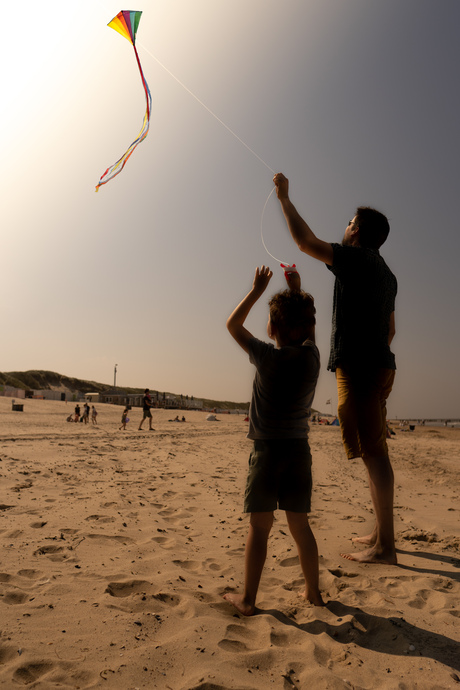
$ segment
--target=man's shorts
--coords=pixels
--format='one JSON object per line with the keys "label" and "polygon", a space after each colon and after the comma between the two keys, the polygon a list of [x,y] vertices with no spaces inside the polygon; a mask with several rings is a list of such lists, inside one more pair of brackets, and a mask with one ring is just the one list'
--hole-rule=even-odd
{"label": "man's shorts", "polygon": [[255,440],[253,449],[250,455],[248,472],[244,502],[244,512],[270,512],[279,509],[300,513],[306,513],[310,511],[311,503],[312,481],[311,468],[312,461],[308,439],[295,439]]}
{"label": "man's shorts", "polygon": [[143,412],[143,419],[150,418],[152,418],[152,415],[150,409],[144,409]]}
{"label": "man's shorts", "polygon": [[345,451],[349,459],[358,457],[371,458],[388,457],[388,451],[386,439],[386,401],[392,389],[396,371],[388,369],[367,369],[358,373],[350,371],[337,367],[336,374],[338,397],[338,414]]}

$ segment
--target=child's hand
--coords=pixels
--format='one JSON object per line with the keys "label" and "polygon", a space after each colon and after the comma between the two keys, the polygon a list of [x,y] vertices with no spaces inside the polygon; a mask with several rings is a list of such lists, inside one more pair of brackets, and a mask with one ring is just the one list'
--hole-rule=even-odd
{"label": "child's hand", "polygon": [[284,271],[284,275],[288,286],[292,291],[297,292],[301,290],[301,281],[300,276],[296,269],[295,264],[292,266],[288,265],[280,264]]}
{"label": "child's hand", "polygon": [[254,279],[253,284],[253,289],[259,297],[264,292],[273,274],[269,268],[262,265],[260,269],[258,267],[256,270]]}

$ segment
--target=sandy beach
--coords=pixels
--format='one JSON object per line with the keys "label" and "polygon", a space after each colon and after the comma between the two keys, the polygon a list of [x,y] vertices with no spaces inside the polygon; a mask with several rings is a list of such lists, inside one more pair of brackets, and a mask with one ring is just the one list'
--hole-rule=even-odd
{"label": "sandy beach", "polygon": [[277,513],[255,615],[244,619],[222,597],[223,593],[241,588],[247,520],[241,509],[250,441],[246,437],[247,425],[240,415],[218,415],[219,422],[206,422],[206,412],[186,412],[186,423],[172,422],[177,410],[154,411],[153,431],[137,430],[142,411],[132,410],[126,431],[119,431],[122,408],[97,404],[99,426],[66,423],[66,416],[74,409],[71,403],[25,400],[23,412],[12,412],[11,399],[0,397],[0,688],[157,688],[166,690],[369,689],[428,690],[460,688],[460,538],[459,529],[460,429],[417,427],[414,432],[398,432],[389,443],[396,476],[396,526],[399,566],[360,564],[342,559],[339,552],[354,550],[351,537],[368,533],[372,525],[370,498],[361,461],[346,461],[337,427],[312,426],[310,437],[313,456],[314,487],[311,520],[320,552],[320,585],[327,605],[323,609],[306,605],[298,595],[302,573],[283,513]]}

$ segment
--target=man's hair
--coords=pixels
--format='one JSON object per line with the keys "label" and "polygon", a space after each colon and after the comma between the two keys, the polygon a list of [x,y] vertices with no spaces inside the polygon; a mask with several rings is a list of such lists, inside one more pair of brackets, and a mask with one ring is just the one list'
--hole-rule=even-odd
{"label": "man's hair", "polygon": [[298,345],[309,339],[314,339],[314,329],[316,322],[314,300],[312,296],[302,290],[298,291],[293,291],[288,289],[274,295],[269,301],[269,307],[270,319],[284,340],[294,345]]}
{"label": "man's hair", "polygon": [[362,247],[366,248],[379,249],[387,239],[390,229],[389,222],[385,215],[374,209],[369,207],[358,207],[355,214],[356,218],[356,224],[359,229],[359,242]]}

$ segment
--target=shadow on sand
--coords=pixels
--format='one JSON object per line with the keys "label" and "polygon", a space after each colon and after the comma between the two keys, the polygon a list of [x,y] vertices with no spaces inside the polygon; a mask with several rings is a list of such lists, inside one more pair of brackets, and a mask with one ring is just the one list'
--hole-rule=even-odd
{"label": "shadow on sand", "polygon": [[398,567],[401,569],[408,570],[425,574],[431,574],[452,579],[457,582],[460,582],[460,559],[453,556],[442,554],[433,553],[425,551],[407,551],[397,548],[397,554],[403,554],[415,558],[422,558],[439,564],[444,563],[459,569],[459,572],[437,568],[432,569],[423,567],[409,566],[398,563]]}
{"label": "shadow on sand", "polygon": [[[460,672],[460,644],[446,636],[431,632],[411,624],[402,618],[392,616],[387,618],[369,614],[359,608],[346,605],[336,601],[331,601],[326,604],[327,609],[337,616],[337,625],[318,620],[299,624],[294,621],[276,609],[266,610],[256,609],[256,614],[269,614],[286,626],[290,626],[309,634],[316,635],[325,633],[337,642],[344,644],[352,643],[362,648],[384,654],[403,656],[413,656],[431,658],[452,669]],[[415,651],[409,652],[410,645],[415,646]]]}

